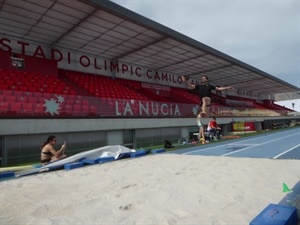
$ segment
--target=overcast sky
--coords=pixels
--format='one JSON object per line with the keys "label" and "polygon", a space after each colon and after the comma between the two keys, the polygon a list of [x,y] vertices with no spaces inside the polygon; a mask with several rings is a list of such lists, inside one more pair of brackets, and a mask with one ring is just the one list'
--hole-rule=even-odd
{"label": "overcast sky", "polygon": [[[174,30],[235,58],[296,86],[300,87],[300,0],[188,0],[111,0],[114,2],[149,19],[166,26]],[[295,104],[295,109],[300,109],[300,100],[292,100]],[[291,103],[286,103],[285,106],[291,108]]]}

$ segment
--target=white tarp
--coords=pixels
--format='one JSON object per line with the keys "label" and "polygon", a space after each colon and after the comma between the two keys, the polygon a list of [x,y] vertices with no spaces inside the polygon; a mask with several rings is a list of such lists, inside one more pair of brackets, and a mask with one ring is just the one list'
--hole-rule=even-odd
{"label": "white tarp", "polygon": [[127,148],[123,146],[119,145],[114,145],[112,146],[106,146],[91,150],[82,152],[66,158],[46,165],[39,168],[37,168],[26,170],[19,171],[15,172],[15,176],[17,177],[32,174],[51,170],[52,169],[57,168],[66,164],[75,162],[81,159],[95,159],[103,157],[107,157],[111,156],[115,158],[116,159],[118,158],[120,154],[125,153],[131,152],[135,152],[135,150]]}

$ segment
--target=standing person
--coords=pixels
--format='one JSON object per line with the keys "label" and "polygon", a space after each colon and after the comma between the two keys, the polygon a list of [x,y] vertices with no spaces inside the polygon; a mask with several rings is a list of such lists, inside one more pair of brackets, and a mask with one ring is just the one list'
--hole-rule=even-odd
{"label": "standing person", "polygon": [[216,117],[212,117],[212,120],[208,123],[207,130],[209,132],[213,134],[213,139],[216,140],[217,140],[217,139],[220,135],[221,131],[221,127],[219,127],[216,121]]}
{"label": "standing person", "polygon": [[197,123],[199,130],[199,137],[198,137],[200,142],[203,144],[205,144],[204,128],[203,127],[202,119],[200,115],[200,112],[197,116]]}
{"label": "standing person", "polygon": [[54,149],[54,147],[56,144],[57,140],[55,136],[53,135],[52,135],[47,138],[47,139],[43,144],[40,149],[41,149],[41,163],[44,164],[65,158],[66,156],[64,153],[66,148],[66,144],[64,141],[64,143],[58,151]]}
{"label": "standing person", "polygon": [[219,86],[217,87],[210,84],[209,85],[208,79],[209,78],[205,75],[202,76],[200,84],[192,84],[189,82],[188,82],[186,77],[182,75],[181,77],[183,82],[187,84],[191,89],[195,89],[199,94],[200,99],[201,97],[202,111],[201,110],[200,115],[201,117],[205,117],[206,114],[207,116],[207,107],[211,105],[211,91],[214,90],[219,91],[232,89],[233,88],[229,86],[225,87]]}

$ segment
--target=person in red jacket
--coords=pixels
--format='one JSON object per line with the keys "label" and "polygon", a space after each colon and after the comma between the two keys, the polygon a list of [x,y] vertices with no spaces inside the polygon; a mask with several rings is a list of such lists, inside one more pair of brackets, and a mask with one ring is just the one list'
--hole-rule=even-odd
{"label": "person in red jacket", "polygon": [[221,131],[221,127],[219,127],[216,121],[216,117],[212,117],[212,120],[208,123],[207,130],[209,132],[212,134],[213,134],[213,139],[216,140],[220,137]]}

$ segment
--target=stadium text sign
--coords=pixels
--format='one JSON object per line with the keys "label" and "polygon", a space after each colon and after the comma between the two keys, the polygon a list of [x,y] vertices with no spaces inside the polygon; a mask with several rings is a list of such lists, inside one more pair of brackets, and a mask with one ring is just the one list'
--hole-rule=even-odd
{"label": "stadium text sign", "polygon": [[50,49],[47,47],[26,42],[22,41],[17,41],[6,38],[0,38],[0,50],[17,53],[24,55],[32,56],[38,58],[53,60],[57,61],[59,63],[64,63],[67,65],[76,64],[83,68],[89,68],[100,72],[115,73],[122,75],[134,76],[138,78],[143,77],[148,80],[170,83],[175,84],[182,84],[182,80],[180,76],[176,75],[145,68],[133,65],[129,65],[125,63],[114,60],[110,60],[87,55],[83,55],[80,53],[76,53],[64,50],[54,49]]}
{"label": "stadium text sign", "polygon": [[156,116],[160,115],[167,116],[180,116],[181,114],[178,106],[176,103],[175,105],[171,104],[164,103],[160,104],[157,102],[143,102],[139,101],[138,104],[132,104],[135,102],[127,101],[126,101],[121,104],[117,101],[115,101],[115,104],[116,116],[126,116],[130,115],[132,116],[137,113],[137,114],[141,116],[145,115],[150,116]]}

